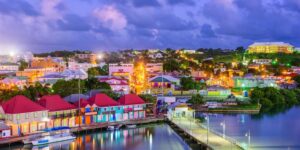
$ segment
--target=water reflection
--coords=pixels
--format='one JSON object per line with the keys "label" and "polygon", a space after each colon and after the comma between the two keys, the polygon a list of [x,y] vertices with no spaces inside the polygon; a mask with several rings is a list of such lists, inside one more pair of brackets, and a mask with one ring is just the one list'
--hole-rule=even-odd
{"label": "water reflection", "polygon": [[220,127],[220,123],[226,121],[226,136],[236,139],[245,146],[248,145],[248,137],[244,135],[250,131],[251,133],[251,149],[260,149],[265,150],[274,149],[278,150],[285,149],[289,149],[291,150],[296,149],[300,149],[300,127],[299,129],[300,121],[299,116],[300,112],[300,108],[295,107],[289,110],[283,109],[285,110],[275,113],[254,115],[242,114],[234,114],[236,115],[228,114],[216,114],[218,115],[212,114],[210,116],[210,128],[220,133],[224,132],[221,125]]}
{"label": "water reflection", "polygon": [[77,135],[77,138],[73,141],[68,141],[57,143],[50,144],[45,146],[36,147],[26,146],[14,146],[10,148],[14,149],[25,149],[46,150],[59,150],[63,149],[63,150],[67,149],[84,150],[104,150],[102,149],[109,150],[158,150],[163,149],[181,150],[190,149],[188,145],[166,124],[154,124],[150,125],[144,126],[134,129],[123,129],[115,131],[109,131],[97,132],[86,134]]}

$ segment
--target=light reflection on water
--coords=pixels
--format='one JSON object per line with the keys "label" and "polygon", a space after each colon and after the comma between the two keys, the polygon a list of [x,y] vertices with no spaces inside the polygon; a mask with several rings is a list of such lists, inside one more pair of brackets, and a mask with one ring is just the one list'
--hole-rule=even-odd
{"label": "light reflection on water", "polygon": [[233,138],[237,140],[244,145],[248,145],[248,137],[245,136],[247,132],[251,132],[251,138],[250,142],[251,146],[251,149],[265,150],[269,150],[273,149],[278,150],[288,150],[286,149],[295,150],[300,150],[300,108],[295,107],[291,109],[286,112],[277,114],[272,116],[268,115],[259,116],[255,115],[241,114],[234,115],[230,114],[222,115],[224,114],[211,114],[209,120],[210,118],[210,128],[218,132],[219,133],[223,133],[223,129],[220,123],[226,121],[226,135]]}
{"label": "light reflection on water", "polygon": [[[150,125],[144,126],[134,129],[123,129],[115,131],[102,131],[104,132],[96,131],[92,133],[78,135],[74,141],[67,141],[56,143],[51,144],[44,146],[37,147],[33,147],[33,149],[40,150],[49,150],[72,149],[85,150],[83,149],[90,150],[122,150],[181,150],[190,149],[188,145],[166,124],[154,124]],[[10,149],[27,149],[31,148],[30,146],[15,146]]]}

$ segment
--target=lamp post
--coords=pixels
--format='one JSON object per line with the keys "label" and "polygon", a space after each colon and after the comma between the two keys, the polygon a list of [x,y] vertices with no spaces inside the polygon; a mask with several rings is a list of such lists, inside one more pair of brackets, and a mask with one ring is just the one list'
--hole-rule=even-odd
{"label": "lamp post", "polygon": [[207,146],[209,142],[209,117],[208,114],[205,118],[207,121]]}
{"label": "lamp post", "polygon": [[224,121],[219,124],[222,126],[223,130],[223,138],[225,138],[225,134],[226,126],[225,121]]}
{"label": "lamp post", "polygon": [[250,144],[251,140],[251,138],[250,129],[245,135],[247,138],[248,136],[248,142],[247,149],[249,150],[251,146],[251,142]]}

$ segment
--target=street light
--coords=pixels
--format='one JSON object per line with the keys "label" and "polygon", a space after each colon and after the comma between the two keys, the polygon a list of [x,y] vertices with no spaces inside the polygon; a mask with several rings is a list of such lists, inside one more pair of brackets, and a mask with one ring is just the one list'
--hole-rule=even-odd
{"label": "street light", "polygon": [[245,134],[246,137],[248,137],[248,147],[247,145],[248,149],[249,150],[250,148],[250,146],[251,142],[250,144],[251,140],[250,142],[251,138],[250,130],[249,129],[248,133]]}
{"label": "street light", "polygon": [[225,134],[226,126],[225,121],[221,122],[220,124],[223,128],[223,138],[225,138]]}
{"label": "street light", "polygon": [[204,118],[207,120],[207,146],[209,142],[209,115],[207,114],[208,115]]}

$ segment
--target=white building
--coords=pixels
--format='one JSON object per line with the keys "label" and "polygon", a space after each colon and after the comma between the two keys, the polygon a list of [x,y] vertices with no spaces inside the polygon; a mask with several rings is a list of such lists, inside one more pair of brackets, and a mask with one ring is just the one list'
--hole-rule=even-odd
{"label": "white building", "polygon": [[112,91],[122,94],[129,94],[130,92],[130,88],[129,83],[127,79],[123,79],[119,77],[109,76],[101,76],[97,77],[100,82],[105,82],[109,84],[112,90]]}
{"label": "white building", "polygon": [[262,64],[266,65],[267,64],[271,64],[272,63],[272,59],[253,59],[253,63],[258,64]]}
{"label": "white building", "polygon": [[133,72],[134,65],[130,63],[128,64],[109,64],[109,76],[116,76],[129,78],[129,77]]}
{"label": "white building", "polygon": [[42,83],[46,83],[53,84],[57,82],[59,80],[66,80],[79,79],[79,78],[83,80],[88,78],[88,75],[84,70],[80,69],[78,70],[66,70],[63,72],[56,72],[47,74],[41,77],[39,77],[39,81]]}
{"label": "white building", "polygon": [[90,68],[97,67],[98,65],[97,64],[87,63],[80,63],[73,61],[71,62],[69,62],[69,64],[68,69],[73,70],[77,70],[81,69],[85,71],[86,71]]}
{"label": "white building", "polygon": [[19,65],[15,63],[0,63],[0,73],[4,73],[17,72],[19,69]]}

